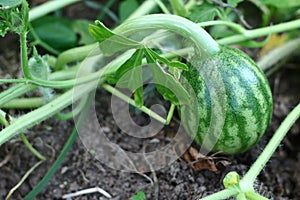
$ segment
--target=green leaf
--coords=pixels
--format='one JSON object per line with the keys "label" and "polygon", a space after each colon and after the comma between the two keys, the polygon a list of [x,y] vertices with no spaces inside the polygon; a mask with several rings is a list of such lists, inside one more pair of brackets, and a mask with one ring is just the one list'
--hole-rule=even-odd
{"label": "green leaf", "polygon": [[47,62],[47,58],[45,56],[41,57],[38,53],[35,47],[33,49],[33,57],[29,59],[28,63],[30,71],[32,75],[38,78],[47,80],[48,79],[48,75],[50,72],[50,68]]}
{"label": "green leaf", "polygon": [[140,87],[137,89],[136,90],[134,94],[134,97],[135,105],[140,108],[141,107],[144,105],[143,89],[143,88],[144,87]]}
{"label": "green leaf", "polygon": [[46,43],[53,48],[57,50],[63,51],[76,46],[77,42],[77,38],[75,33],[72,28],[72,22],[69,20],[65,18],[54,16],[47,16],[36,20],[32,22],[32,26],[35,32],[42,41]]}
{"label": "green leaf", "polygon": [[144,102],[143,97],[143,80],[142,67],[143,49],[139,49],[135,51],[135,53],[123,64],[122,64],[120,68],[116,71],[114,79],[115,79],[117,86],[117,87],[124,88],[128,88],[130,91],[135,92],[134,95],[134,99],[137,106],[138,107],[139,107],[143,106]]}
{"label": "green leaf", "polygon": [[143,193],[145,192],[139,191],[138,190],[137,194],[132,197],[132,200],[146,200],[146,195]]}
{"label": "green leaf", "polygon": [[151,55],[154,59],[155,61],[159,61],[165,64],[169,67],[173,67],[185,70],[188,70],[189,69],[187,65],[178,61],[172,61],[172,62],[168,60],[168,59],[161,56],[156,52],[153,50],[149,48],[147,50]]}
{"label": "green leaf", "polygon": [[22,0],[0,0],[0,4],[2,8],[6,9],[18,6],[22,3]]}
{"label": "green leaf", "polygon": [[[35,77],[39,79],[48,80],[48,76],[50,73],[50,68],[47,61],[47,57],[45,56],[40,56],[37,51],[35,47],[33,49],[33,57],[29,59],[28,64],[29,65],[30,73]],[[44,102],[48,102],[50,101],[54,98],[53,91],[52,89],[48,88],[39,87],[39,89],[43,97]]]}
{"label": "green leaf", "polygon": [[72,24],[72,28],[74,32],[78,34],[80,36],[78,44],[79,43],[81,45],[85,45],[94,43],[95,41],[95,40],[90,34],[88,28],[89,30],[89,24],[92,24],[89,21],[85,20],[75,20]]}
{"label": "green leaf", "polygon": [[139,6],[139,2],[138,4],[137,0],[124,0],[126,1],[122,1],[119,6],[119,16],[122,23],[125,19],[127,19]]}
{"label": "green leaf", "polygon": [[233,7],[235,7],[240,3],[244,1],[245,0],[227,0],[227,4],[228,4]]}
{"label": "green leaf", "polygon": [[181,83],[177,80],[171,75],[164,71],[162,67],[156,62],[155,57],[154,59],[152,55],[148,50],[150,49],[146,49],[145,53],[147,61],[152,72],[153,73],[154,81],[156,85],[157,91],[162,95],[165,100],[170,101],[174,104],[178,105],[190,102],[189,101],[189,96],[186,90],[182,87]]}
{"label": "green leaf", "polygon": [[[28,21],[28,15],[29,9],[28,5],[26,1],[24,1],[23,0],[21,10],[17,7],[10,7],[8,6],[4,8],[0,8],[0,36],[4,37],[9,30],[12,32],[19,34],[24,31],[27,31]],[[16,1],[14,4],[9,4],[14,2],[10,2],[4,1],[6,2],[1,4],[4,5],[15,5]]]}
{"label": "green leaf", "polygon": [[120,68],[116,71],[114,76],[116,80],[118,80],[126,73],[136,67],[141,67],[142,65],[142,61],[144,50],[145,49],[137,49],[133,54],[126,62],[122,64]]}
{"label": "green leaf", "polygon": [[190,13],[187,18],[188,18],[192,21],[196,23],[204,22],[206,21],[210,21],[214,19],[217,14],[217,10],[216,6],[213,5],[205,2],[200,5],[198,5],[192,8],[190,12]]}
{"label": "green leaf", "polygon": [[106,54],[107,56],[112,55],[117,52],[123,50],[128,50],[130,49],[142,47],[143,46],[139,43],[135,41],[114,33],[110,30],[102,23],[100,21],[96,21],[95,24],[97,25],[90,25],[89,27],[89,31],[91,35],[95,38],[98,43],[99,41],[99,46],[105,56]]}
{"label": "green leaf", "polygon": [[265,5],[273,6],[279,8],[290,8],[300,6],[300,0],[285,0],[287,1],[283,0],[261,0],[259,1]]}

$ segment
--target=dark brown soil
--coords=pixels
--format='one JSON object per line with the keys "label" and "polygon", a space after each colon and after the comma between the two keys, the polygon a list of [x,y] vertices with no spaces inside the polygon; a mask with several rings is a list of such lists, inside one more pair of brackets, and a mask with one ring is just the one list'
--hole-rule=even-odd
{"label": "dark brown soil", "polygon": [[[241,175],[245,174],[286,116],[300,100],[300,70],[294,67],[299,65],[299,60],[293,59],[284,68],[277,72],[269,79],[272,86],[274,98],[274,112],[271,125],[262,140],[252,149],[242,154],[233,156],[225,156],[230,160],[231,165],[220,168],[221,173],[217,174],[207,170],[195,171],[183,161],[177,160],[170,165],[157,171],[142,174],[125,172],[112,169],[95,159],[86,150],[78,138],[63,163],[52,179],[36,199],[61,199],[62,195],[98,186],[111,194],[115,200],[120,199],[129,199],[138,191],[144,191],[149,199],[197,199],[223,189],[222,179],[227,172],[235,170]],[[291,129],[278,149],[259,176],[255,184],[256,190],[265,197],[284,200],[291,199],[300,199],[300,122],[298,121]],[[12,199],[22,199],[41,179],[56,159],[72,130],[73,121],[62,121],[52,118],[25,132],[29,141],[48,159],[35,170],[14,194]],[[39,160],[28,151],[18,137],[0,146],[0,199],[4,199],[11,188],[15,186],[26,172]],[[110,112],[106,109],[110,99],[108,94],[100,90],[97,94],[97,110],[99,119],[104,124],[110,139],[116,141],[125,148],[140,151],[144,148],[143,143],[138,145],[131,139],[123,136],[113,122]],[[10,46],[17,47],[18,41],[14,36],[9,39],[0,39],[1,48],[0,61],[0,78],[20,77],[18,49],[13,50]],[[166,127],[157,138],[159,142],[164,143],[172,133],[172,127]],[[106,199],[102,194],[94,193],[74,198],[79,200],[92,199]],[[24,112],[9,110],[12,115],[17,116]],[[1,91],[6,89],[9,85],[0,85]]]}

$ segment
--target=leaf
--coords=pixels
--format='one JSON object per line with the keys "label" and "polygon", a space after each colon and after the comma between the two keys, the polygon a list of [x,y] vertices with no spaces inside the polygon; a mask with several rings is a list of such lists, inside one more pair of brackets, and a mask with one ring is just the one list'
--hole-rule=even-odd
{"label": "leaf", "polygon": [[259,1],[265,5],[273,6],[279,8],[290,8],[300,6],[300,0],[289,0],[285,1],[281,0],[261,0]]}
{"label": "leaf", "polygon": [[[47,61],[47,57],[45,56],[40,56],[37,51],[35,47],[33,49],[33,57],[29,59],[28,63],[30,71],[31,74],[35,77],[39,79],[48,80],[48,76],[50,73],[50,68]],[[52,89],[51,88],[47,88],[39,87],[39,89],[43,97],[44,102],[48,102],[52,100],[54,98],[54,94]]]}
{"label": "leaf", "polygon": [[8,6],[4,8],[0,8],[0,36],[4,37],[9,30],[12,32],[19,34],[23,31],[27,31],[28,21],[28,15],[29,9],[28,5],[26,1],[23,1],[21,9],[17,7],[9,7],[9,5],[15,5],[16,2],[10,2],[4,1],[6,2],[1,4],[4,5],[8,5]]}
{"label": "leaf", "polygon": [[89,31],[92,36],[96,39],[96,41],[100,43],[99,46],[103,53],[108,56],[113,54],[119,51],[142,47],[143,46],[139,43],[135,41],[114,33],[110,30],[102,23],[100,21],[96,21],[95,24],[97,25],[90,25],[89,27]]}
{"label": "leaf", "polygon": [[22,0],[0,0],[0,4],[2,8],[6,9],[18,6],[22,3]]}
{"label": "leaf", "polygon": [[181,83],[172,76],[164,71],[160,65],[158,64],[149,51],[149,49],[146,49],[145,53],[147,61],[151,70],[152,71],[157,90],[163,97],[164,99],[172,102],[173,104],[178,105],[186,103],[190,102],[189,101],[189,96],[186,90],[182,87]]}
{"label": "leaf", "polygon": [[143,88],[142,86],[140,87],[139,88],[135,90],[134,97],[135,105],[140,108],[141,107],[144,105],[143,89]]}
{"label": "leaf", "polygon": [[200,5],[195,6],[191,9],[190,13],[187,17],[187,18],[196,23],[204,22],[206,21],[210,21],[214,19],[217,13],[217,8],[213,5],[205,2]]}
{"label": "leaf", "polygon": [[172,62],[168,60],[168,59],[161,56],[156,52],[153,50],[149,48],[147,50],[151,55],[154,59],[155,61],[159,61],[165,64],[169,67],[173,67],[185,70],[188,70],[189,69],[186,64],[182,63],[178,61],[172,61]]}
{"label": "leaf", "polygon": [[63,51],[76,46],[77,42],[77,38],[75,33],[72,28],[72,22],[69,20],[65,18],[54,16],[47,16],[38,19],[32,22],[32,26],[35,32],[41,40],[49,45],[53,48],[57,50]]}
{"label": "leaf", "polygon": [[137,49],[133,55],[117,70],[114,77],[116,81],[117,87],[123,88],[127,88],[131,91],[136,93],[134,93],[134,98],[136,106],[139,107],[143,106],[144,102],[143,97],[143,84],[142,65],[142,61],[144,49]]}
{"label": "leaf", "polygon": [[91,44],[95,42],[95,40],[90,34],[88,28],[89,30],[89,24],[92,24],[89,21],[85,20],[74,20],[76,21],[72,22],[72,27],[73,31],[79,35],[80,37],[78,44],[83,45]]}
{"label": "leaf", "polygon": [[119,6],[119,16],[122,23],[125,19],[127,19],[139,6],[139,2],[138,4],[137,0],[124,0],[126,1],[122,1]]}
{"label": "leaf", "polygon": [[35,47],[33,49],[33,57],[29,59],[28,63],[30,71],[30,72],[34,77],[46,80],[48,79],[48,75],[50,72],[50,68],[47,62],[47,58],[45,56],[41,57],[38,53]]}
{"label": "leaf", "polygon": [[118,80],[126,73],[136,67],[141,67],[142,65],[142,61],[144,49],[137,49],[133,54],[126,62],[122,64],[120,68],[116,71],[114,76],[116,80]]}
{"label": "leaf", "polygon": [[137,194],[132,197],[132,200],[146,200],[146,195],[143,193],[145,192],[139,191],[138,190]]}
{"label": "leaf", "polygon": [[227,0],[227,4],[228,4],[233,7],[237,7],[238,4],[244,1],[245,0]]}

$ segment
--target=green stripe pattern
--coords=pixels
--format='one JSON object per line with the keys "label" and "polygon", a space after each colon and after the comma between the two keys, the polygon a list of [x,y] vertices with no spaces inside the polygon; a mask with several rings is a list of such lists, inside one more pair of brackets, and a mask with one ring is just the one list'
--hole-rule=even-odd
{"label": "green stripe pattern", "polygon": [[[184,116],[188,119],[183,120],[183,125],[187,131],[202,148],[215,152],[221,151],[225,154],[232,154],[241,153],[249,149],[258,142],[266,130],[271,120],[273,105],[272,100],[272,96],[269,84],[264,74],[251,58],[239,50],[228,46],[221,46],[221,51],[204,61],[194,62],[189,71],[183,72],[183,76],[190,84],[196,95],[195,103],[198,105],[198,116]],[[191,119],[198,119],[198,123]]]}

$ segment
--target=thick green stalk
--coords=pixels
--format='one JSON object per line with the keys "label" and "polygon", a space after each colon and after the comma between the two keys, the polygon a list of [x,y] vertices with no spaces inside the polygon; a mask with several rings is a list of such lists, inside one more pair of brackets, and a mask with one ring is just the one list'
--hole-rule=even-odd
{"label": "thick green stalk", "polygon": [[24,94],[37,88],[36,86],[29,84],[24,83],[20,83],[6,90],[1,93],[0,94],[0,107],[13,99],[14,99]]}
{"label": "thick green stalk", "polygon": [[264,167],[275,151],[286,134],[290,128],[299,117],[300,115],[300,104],[298,104],[289,114],[282,123],[275,133],[270,141],[264,149],[263,151],[240,182],[241,188],[249,188],[249,186],[252,186],[256,178],[260,172]]}
{"label": "thick green stalk", "polygon": [[55,65],[55,70],[59,70],[63,68],[66,64],[71,62],[78,61],[85,59],[90,53],[92,51],[97,48],[98,44],[99,43],[95,43],[93,44],[80,47],[73,48],[65,51],[58,56],[57,61]]}
{"label": "thick green stalk", "polygon": [[60,96],[49,103],[35,110],[20,117],[14,121],[13,125],[11,125],[7,127],[0,132],[0,145],[7,141],[24,130],[29,128],[37,124],[59,112],[61,110],[72,104],[72,102],[77,100],[83,96],[84,96],[92,90],[94,89],[90,84],[86,84],[76,88],[76,95],[72,89],[66,92]]}
{"label": "thick green stalk", "polygon": [[288,22],[286,22],[279,24],[275,25],[257,29],[245,31],[243,34],[237,35],[232,36],[228,37],[218,40],[218,43],[221,44],[231,44],[241,42],[247,40],[256,38],[268,35],[274,33],[282,32],[290,30],[299,28],[300,26],[300,19],[299,19]]}
{"label": "thick green stalk", "polygon": [[29,13],[29,21],[32,21],[36,19],[46,15],[50,13],[66,6],[72,4],[76,2],[78,2],[81,0],[51,0],[53,1],[49,1],[39,6],[32,8]]}
{"label": "thick green stalk", "polygon": [[203,198],[199,199],[200,200],[216,200],[227,199],[234,196],[238,194],[239,193],[235,190],[228,189],[224,189],[224,190],[217,192]]}
{"label": "thick green stalk", "polygon": [[3,105],[0,105],[0,108],[9,109],[31,109],[39,107],[45,104],[42,98],[40,97],[34,97],[32,98],[24,98],[14,99]]}
{"label": "thick green stalk", "polygon": [[183,36],[192,40],[198,49],[204,51],[208,56],[216,54],[219,50],[219,46],[215,40],[203,29],[196,24],[184,18],[177,16],[173,15],[161,14],[155,14],[144,16],[126,21],[114,30],[117,33],[124,34],[124,35],[132,33],[143,30],[152,29],[162,29],[172,31]]}

